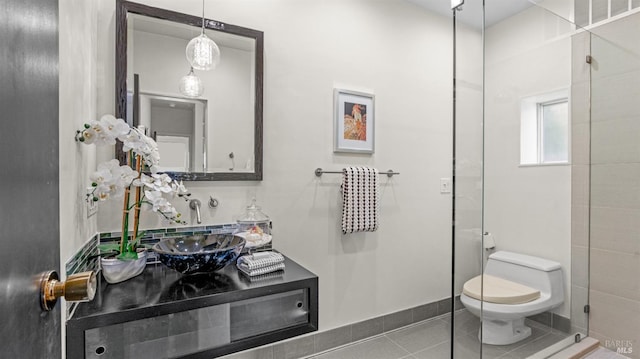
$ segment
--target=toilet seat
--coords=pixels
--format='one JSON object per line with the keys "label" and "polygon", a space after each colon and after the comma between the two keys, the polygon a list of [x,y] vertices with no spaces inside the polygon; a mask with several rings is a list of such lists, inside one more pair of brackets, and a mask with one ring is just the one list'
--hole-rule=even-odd
{"label": "toilet seat", "polygon": [[[463,293],[469,297],[491,303],[502,304],[521,304],[530,302],[540,298],[540,291],[521,284],[517,283],[501,278],[486,274],[471,279],[464,284],[463,289]],[[481,280],[483,283],[481,292]]]}

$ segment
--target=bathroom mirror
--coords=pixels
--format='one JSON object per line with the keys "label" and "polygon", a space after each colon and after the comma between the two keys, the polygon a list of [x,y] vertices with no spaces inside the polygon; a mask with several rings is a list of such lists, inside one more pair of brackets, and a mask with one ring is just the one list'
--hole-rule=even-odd
{"label": "bathroom mirror", "polygon": [[[190,67],[184,52],[189,41],[201,33],[202,17],[185,14],[122,0],[118,0],[116,15],[116,116],[127,120],[130,125],[144,127],[149,135],[157,141],[160,153],[160,170],[171,174],[173,178],[193,181],[262,180],[262,133],[263,35],[261,31],[205,19],[205,33],[220,47],[221,59],[217,67],[209,71],[194,71],[204,84],[204,92],[201,96],[193,98],[182,95],[178,88],[181,78],[189,73]],[[116,156],[123,162],[125,156],[120,145],[116,149]],[[202,9],[194,9],[194,14]]]}

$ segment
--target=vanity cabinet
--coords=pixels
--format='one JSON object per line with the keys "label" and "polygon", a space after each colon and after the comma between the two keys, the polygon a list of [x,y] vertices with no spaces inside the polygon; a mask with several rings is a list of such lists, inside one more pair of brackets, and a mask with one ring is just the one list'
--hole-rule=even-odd
{"label": "vanity cabinet", "polygon": [[148,265],[143,274],[126,282],[114,285],[101,281],[94,301],[80,304],[67,324],[67,358],[212,358],[289,338],[318,330],[318,277],[293,261],[286,258],[285,271],[251,279],[238,272],[233,265],[215,273],[205,274],[183,275],[159,264]]}

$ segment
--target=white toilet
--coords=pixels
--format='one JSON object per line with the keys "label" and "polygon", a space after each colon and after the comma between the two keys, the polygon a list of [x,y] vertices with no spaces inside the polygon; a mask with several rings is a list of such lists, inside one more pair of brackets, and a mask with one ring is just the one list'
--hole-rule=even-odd
{"label": "white toilet", "polygon": [[525,317],[541,313],[552,309],[563,303],[564,297],[564,290],[562,270],[559,263],[536,257],[504,251],[498,251],[489,256],[483,276],[478,276],[468,281],[464,285],[461,300],[465,307],[476,316],[481,317],[481,299],[483,299],[482,306],[482,321],[483,325],[482,342],[487,344],[498,345],[508,345],[524,339],[531,335],[531,329],[524,324]]}

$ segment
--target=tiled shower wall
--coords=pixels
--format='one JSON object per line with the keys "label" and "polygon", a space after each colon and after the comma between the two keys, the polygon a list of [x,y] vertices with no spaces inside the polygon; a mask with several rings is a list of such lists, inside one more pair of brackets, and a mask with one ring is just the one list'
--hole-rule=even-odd
{"label": "tiled shower wall", "polygon": [[[579,123],[574,123],[574,156],[582,139],[586,138],[590,152],[590,162],[574,161],[573,181],[574,189],[574,253],[587,252],[589,256],[588,270],[590,311],[589,320],[589,335],[600,340],[602,345],[632,358],[640,358],[640,240],[640,42],[636,39],[640,25],[640,14],[635,14],[591,30],[591,53],[593,60],[591,66],[591,122],[588,130]],[[582,275],[585,281],[574,285],[587,284],[585,271]],[[585,138],[581,131],[589,133]],[[575,263],[577,267],[585,264]],[[585,221],[585,209],[588,216]]]}

